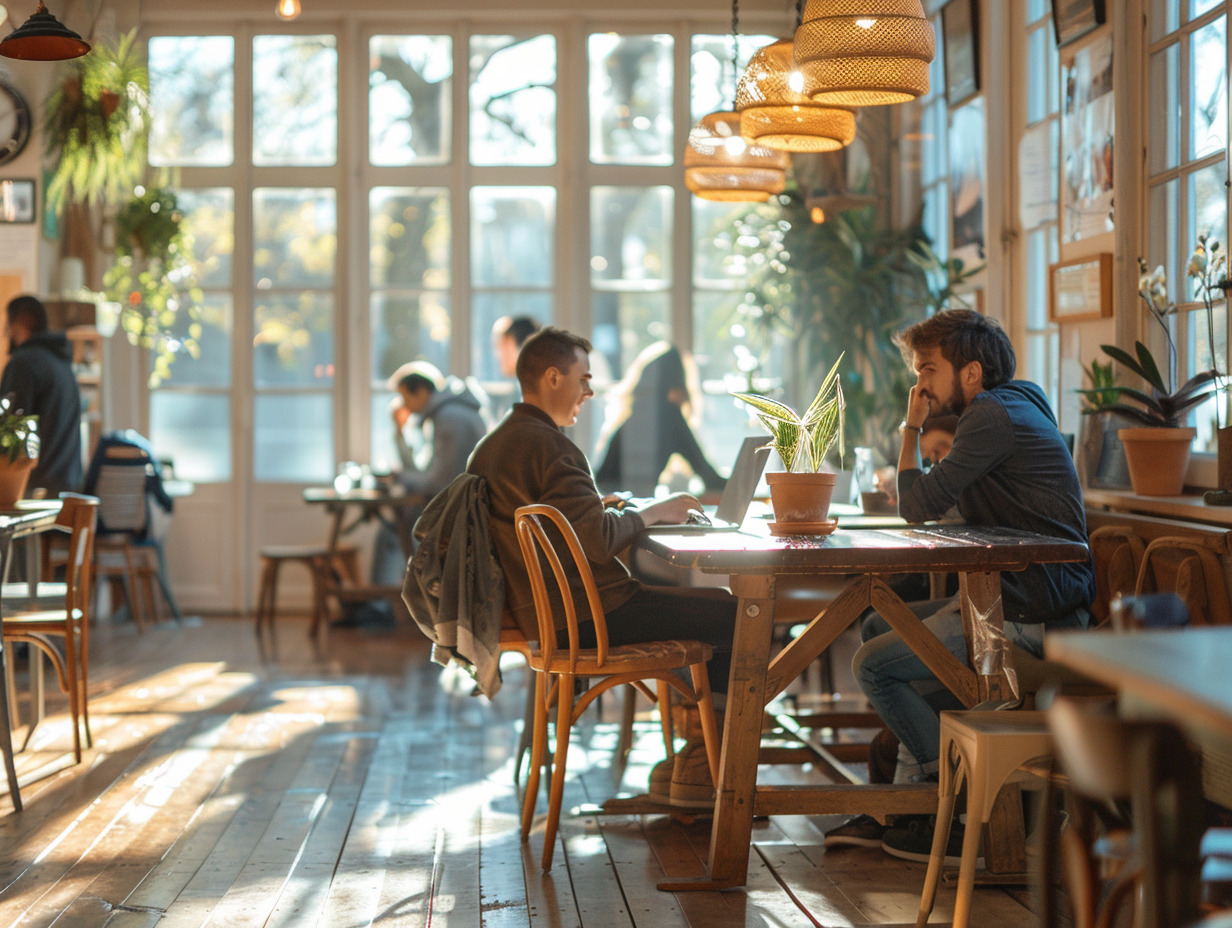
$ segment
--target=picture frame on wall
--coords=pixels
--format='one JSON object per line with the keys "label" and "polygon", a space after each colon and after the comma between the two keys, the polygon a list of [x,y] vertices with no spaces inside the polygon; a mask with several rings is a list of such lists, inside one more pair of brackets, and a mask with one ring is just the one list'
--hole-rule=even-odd
{"label": "picture frame on wall", "polygon": [[947,105],[952,108],[959,106],[979,92],[979,45],[978,0],[950,0],[942,9],[942,36]]}
{"label": "picture frame on wall", "polygon": [[1059,262],[1050,266],[1049,291],[1049,322],[1060,323],[1092,320],[1112,317],[1113,256],[1108,252],[1073,260]]}
{"label": "picture frame on wall", "polygon": [[1106,20],[1105,0],[1051,0],[1054,27],[1057,47],[1060,48],[1080,38],[1102,25]]}
{"label": "picture frame on wall", "polygon": [[0,183],[0,224],[17,224],[34,223],[36,214],[35,193],[35,181],[31,179],[2,179]]}

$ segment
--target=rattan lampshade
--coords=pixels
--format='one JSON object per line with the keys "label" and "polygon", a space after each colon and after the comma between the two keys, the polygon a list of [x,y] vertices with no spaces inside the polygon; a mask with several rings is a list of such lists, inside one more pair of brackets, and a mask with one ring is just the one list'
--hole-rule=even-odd
{"label": "rattan lampshade", "polygon": [[810,84],[813,101],[853,106],[866,106],[905,102],[926,94],[929,87],[929,65],[935,54],[935,38],[931,23],[925,17],[920,0],[808,0],[794,42],[795,62]]}
{"label": "rattan lampshade", "polygon": [[814,102],[808,94],[809,89],[802,73],[795,70],[792,39],[781,39],[755,52],[738,83],[735,108],[741,115],[741,132],[744,137],[769,147],[791,152],[824,152],[837,150],[851,143],[857,133],[853,110]]}
{"label": "rattan lampshade", "polygon": [[791,162],[786,152],[751,143],[740,134],[741,117],[739,113],[719,111],[707,115],[691,130],[684,154],[685,180],[687,188],[699,198],[719,201],[762,202],[786,189],[786,172]]}

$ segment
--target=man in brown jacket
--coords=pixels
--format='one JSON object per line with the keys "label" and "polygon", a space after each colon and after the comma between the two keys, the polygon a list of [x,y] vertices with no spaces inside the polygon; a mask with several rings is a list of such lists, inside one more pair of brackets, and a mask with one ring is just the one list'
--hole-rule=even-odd
{"label": "man in brown jacket", "polygon": [[[709,664],[710,685],[720,706],[727,689],[737,601],[723,590],[649,587],[634,579],[616,556],[648,525],[684,523],[691,509],[701,509],[696,498],[678,493],[641,508],[608,508],[597,490],[587,456],[561,430],[575,423],[581,406],[592,396],[589,356],[591,345],[585,338],[555,327],[546,327],[525,341],[516,363],[523,399],[476,447],[466,470],[487,480],[491,513],[490,532],[505,576],[507,605],[521,628],[532,639],[539,638],[531,591],[514,526],[515,509],[537,502],[556,507],[570,521],[590,562],[606,617],[610,643],[616,645],[668,639],[695,639],[711,644],[715,653]],[[692,743],[678,754],[671,777],[670,800],[673,804],[705,807],[714,801],[703,749]],[[652,778],[651,797],[660,799],[667,785],[664,771]],[[585,620],[580,628],[584,647],[594,647],[593,624]]]}

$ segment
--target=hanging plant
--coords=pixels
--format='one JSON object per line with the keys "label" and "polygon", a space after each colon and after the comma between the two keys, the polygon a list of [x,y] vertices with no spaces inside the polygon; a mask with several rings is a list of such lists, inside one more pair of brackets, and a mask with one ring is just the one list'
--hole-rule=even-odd
{"label": "hanging plant", "polygon": [[119,327],[132,343],[150,349],[154,355],[149,384],[152,389],[170,376],[171,366],[180,354],[200,357],[200,304],[203,298],[190,257],[191,243],[175,193],[166,187],[137,188],[136,195],[118,210],[114,220],[116,261],[104,275],[103,285],[107,298],[121,304]]}
{"label": "hanging plant", "polygon": [[46,209],[61,215],[69,203],[76,202],[106,206],[120,205],[142,180],[146,167],[149,118],[149,73],[138,54],[135,29],[113,42],[103,40],[96,43],[90,53],[67,64],[67,74],[45,102],[44,151],[53,168],[45,193]]}

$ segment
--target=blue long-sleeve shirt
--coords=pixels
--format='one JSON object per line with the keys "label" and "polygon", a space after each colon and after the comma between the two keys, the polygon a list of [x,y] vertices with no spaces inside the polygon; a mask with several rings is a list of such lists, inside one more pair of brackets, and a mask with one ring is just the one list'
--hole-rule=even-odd
{"label": "blue long-sleeve shirt", "polygon": [[[951,452],[927,473],[912,468],[898,474],[899,512],[910,523],[940,518],[953,504],[968,524],[1013,528],[1084,543],[1088,542],[1081,486],[1071,457],[1042,389],[1029,381],[1012,381],[977,395],[960,416]],[[1021,572],[1000,574],[1005,621],[1051,624],[1089,606],[1095,595],[1094,567],[1090,559],[1082,563],[1034,565]]]}

